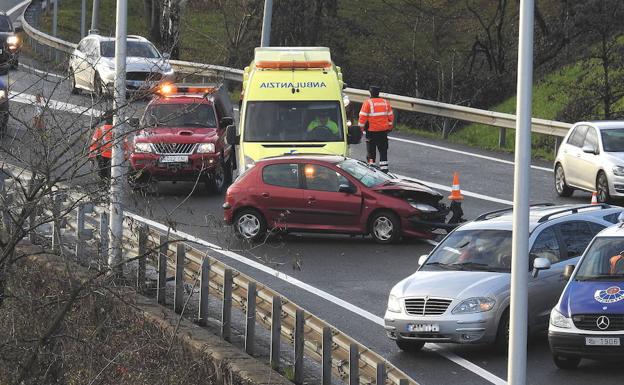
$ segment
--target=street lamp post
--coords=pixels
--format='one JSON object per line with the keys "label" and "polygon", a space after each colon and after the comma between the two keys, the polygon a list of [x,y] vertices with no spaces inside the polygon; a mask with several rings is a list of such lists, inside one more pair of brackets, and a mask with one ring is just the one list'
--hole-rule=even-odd
{"label": "street lamp post", "polygon": [[271,28],[272,16],[273,0],[265,0],[264,7],[263,20],[261,40],[261,47],[266,47],[270,46],[270,40]]}

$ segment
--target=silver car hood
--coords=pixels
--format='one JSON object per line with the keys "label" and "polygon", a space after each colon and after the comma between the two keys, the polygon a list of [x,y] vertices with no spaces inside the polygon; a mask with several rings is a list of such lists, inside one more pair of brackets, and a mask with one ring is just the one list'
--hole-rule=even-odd
{"label": "silver car hood", "polygon": [[497,296],[506,291],[509,291],[510,281],[510,274],[497,272],[459,271],[419,271],[396,284],[391,293],[397,297],[419,297],[423,296],[440,297],[451,299],[464,299],[474,297],[493,296]]}
{"label": "silver car hood", "polygon": [[614,165],[623,166],[624,166],[624,152],[603,152],[601,156],[607,161]]}
{"label": "silver car hood", "polygon": [[[161,58],[128,57],[126,59],[126,72],[168,72],[171,68],[170,64],[165,59]],[[115,67],[115,62],[114,58],[102,58],[98,64],[101,64],[113,68]]]}

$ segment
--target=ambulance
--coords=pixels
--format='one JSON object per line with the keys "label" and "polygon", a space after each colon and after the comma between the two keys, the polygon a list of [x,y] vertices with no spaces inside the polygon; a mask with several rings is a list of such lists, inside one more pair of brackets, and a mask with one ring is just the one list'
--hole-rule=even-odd
{"label": "ambulance", "polygon": [[243,172],[254,165],[256,161],[267,157],[300,153],[348,155],[349,144],[359,143],[362,134],[356,124],[352,126],[347,118],[345,108],[348,104],[348,100],[343,93],[344,84],[341,71],[332,61],[329,49],[324,47],[261,47],[255,49],[254,59],[244,72],[240,108],[239,127],[229,126],[226,135],[228,143],[238,145],[237,156],[239,171]]}

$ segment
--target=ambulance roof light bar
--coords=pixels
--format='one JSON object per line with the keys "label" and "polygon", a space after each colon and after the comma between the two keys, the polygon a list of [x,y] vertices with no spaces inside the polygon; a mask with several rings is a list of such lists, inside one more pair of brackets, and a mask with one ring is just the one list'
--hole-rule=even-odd
{"label": "ambulance roof light bar", "polygon": [[263,60],[255,63],[256,68],[263,69],[320,69],[329,68],[333,65],[330,61],[322,60],[293,61],[275,61]]}

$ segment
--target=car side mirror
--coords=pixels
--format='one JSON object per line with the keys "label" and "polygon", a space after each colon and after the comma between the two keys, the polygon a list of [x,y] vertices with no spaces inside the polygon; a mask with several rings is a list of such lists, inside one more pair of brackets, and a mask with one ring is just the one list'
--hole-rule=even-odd
{"label": "car side mirror", "polygon": [[355,187],[349,184],[340,184],[338,190],[338,192],[344,193],[351,194],[355,192]]}
{"label": "car side mirror", "polygon": [[169,52],[165,52],[163,53],[162,54],[163,58],[166,59],[170,59],[171,56]]}
{"label": "car side mirror", "polygon": [[584,153],[595,154],[593,155],[597,154],[597,150],[592,146],[590,145],[586,145],[582,147],[582,150]]}
{"label": "car side mirror", "polygon": [[234,125],[228,125],[226,129],[226,140],[228,144],[233,145],[238,145],[240,141],[240,137],[237,133],[236,126]]}
{"label": "car side mirror", "polygon": [[575,267],[575,265],[566,265],[564,269],[563,276],[564,277],[566,281],[570,279],[574,271]]}
{"label": "car side mirror", "polygon": [[533,277],[537,277],[539,271],[544,270],[550,269],[551,265],[551,263],[547,258],[539,257],[535,259],[533,263],[533,269],[532,273]]}
{"label": "car side mirror", "polygon": [[138,117],[132,117],[128,119],[128,123],[130,127],[137,128],[139,126],[139,122],[140,122]]}
{"label": "car side mirror", "polygon": [[231,117],[228,116],[221,118],[219,123],[219,127],[223,129],[227,128],[229,126],[234,124],[234,119]]}
{"label": "car side mirror", "polygon": [[21,24],[19,25],[14,25],[14,31],[15,33],[19,33],[24,32],[24,29],[22,25]]}
{"label": "car side mirror", "polygon": [[425,262],[428,256],[429,255],[425,254],[419,257],[418,262],[419,266],[422,266]]}
{"label": "car side mirror", "polygon": [[362,133],[358,125],[352,125],[348,127],[348,133],[347,140],[348,144],[356,144],[360,143],[362,135]]}

